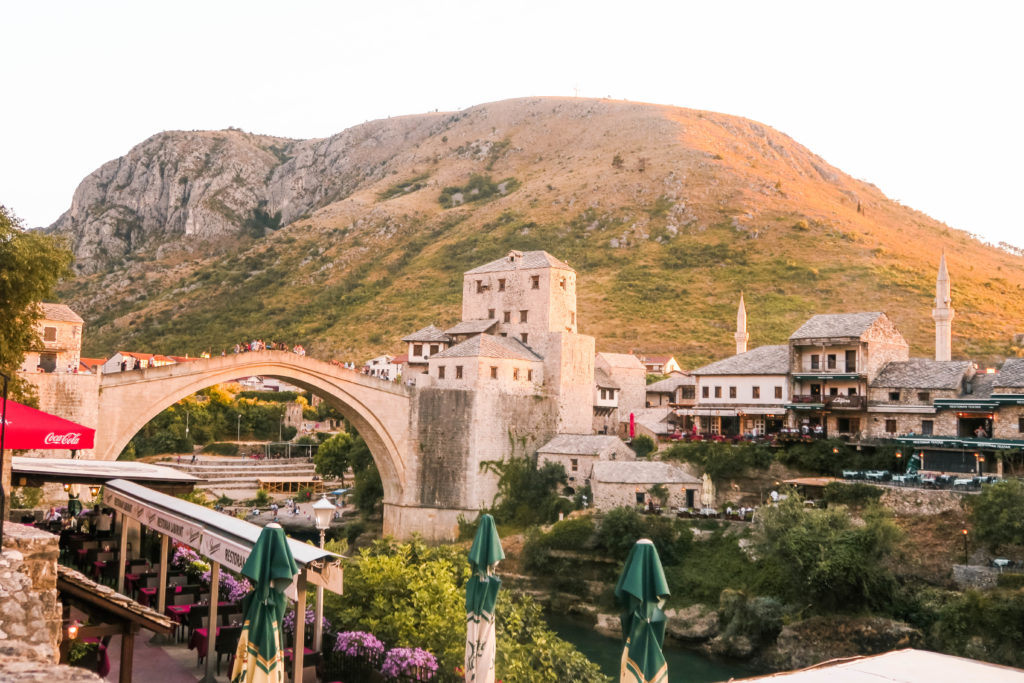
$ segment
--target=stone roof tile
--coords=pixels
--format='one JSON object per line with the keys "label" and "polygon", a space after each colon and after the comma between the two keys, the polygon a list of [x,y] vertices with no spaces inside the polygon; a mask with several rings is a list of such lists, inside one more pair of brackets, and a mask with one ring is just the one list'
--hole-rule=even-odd
{"label": "stone roof tile", "polygon": [[794,340],[813,338],[848,337],[859,338],[879,317],[885,314],[881,312],[861,312],[863,313],[823,314],[813,316],[788,338]]}
{"label": "stone roof tile", "polygon": [[669,463],[657,461],[598,461],[593,464],[592,478],[596,481],[606,483],[637,484],[701,484],[701,480],[687,473],[680,467]]}
{"label": "stone roof tile", "polygon": [[40,305],[43,320],[80,323],[84,323],[83,319],[74,312],[71,308],[64,304],[41,302]]}
{"label": "stone roof tile", "polygon": [[695,378],[688,374],[680,373],[673,373],[665,379],[650,384],[646,386],[646,391],[650,393],[673,393],[677,390],[679,386],[695,384]]}
{"label": "stone roof tile", "polygon": [[445,331],[446,334],[454,336],[456,335],[477,334],[491,331],[496,326],[498,321],[495,319],[487,319],[483,320],[472,320],[462,321]]}
{"label": "stone roof tile", "polygon": [[999,372],[997,374],[994,382],[994,386],[1002,388],[1024,388],[1024,358],[1011,358],[1006,360]]}
{"label": "stone roof tile", "polygon": [[481,357],[533,361],[541,361],[541,357],[517,339],[504,337],[497,337],[486,334],[480,334],[450,348],[433,355],[430,360],[437,359],[471,357]]}
{"label": "stone roof tile", "polygon": [[610,449],[627,448],[629,447],[617,437],[610,435],[593,435],[559,434],[537,450],[538,453],[569,455],[597,455]]}
{"label": "stone roof tile", "polygon": [[886,364],[871,383],[871,387],[888,388],[902,388],[943,389],[958,390],[961,386],[961,382],[971,366],[971,361],[939,361],[928,359],[909,359],[905,361],[893,361]]}
{"label": "stone roof tile", "polygon": [[444,331],[432,324],[403,338],[402,341],[407,342],[450,342],[450,340]]}
{"label": "stone roof tile", "polygon": [[467,271],[466,275],[508,271],[524,269],[555,268],[574,271],[569,265],[546,252],[538,250],[522,252],[512,251],[504,257]]}
{"label": "stone roof tile", "polygon": [[644,365],[638,357],[632,354],[624,354],[604,352],[600,352],[595,354],[613,368],[645,370]]}
{"label": "stone roof tile", "polygon": [[771,345],[758,347],[750,351],[715,362],[691,372],[692,375],[786,375],[789,371],[789,347],[785,345]]}

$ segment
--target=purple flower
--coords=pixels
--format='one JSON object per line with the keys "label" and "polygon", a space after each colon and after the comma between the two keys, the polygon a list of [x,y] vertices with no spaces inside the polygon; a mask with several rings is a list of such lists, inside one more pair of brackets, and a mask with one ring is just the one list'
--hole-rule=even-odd
{"label": "purple flower", "polygon": [[358,631],[338,632],[333,650],[349,656],[360,656],[373,655],[378,657],[384,654],[385,648],[382,642],[370,633]]}
{"label": "purple flower", "polygon": [[438,664],[434,655],[420,648],[395,648],[387,652],[381,671],[386,677],[395,678],[402,676],[414,676],[420,680],[429,680],[437,670]]}
{"label": "purple flower", "polygon": [[[287,633],[294,633],[295,629],[295,609],[291,609],[285,616],[282,623],[283,630]],[[312,627],[315,621],[315,612],[313,608],[308,608],[305,615],[305,622],[306,626]],[[322,621],[322,627],[323,631],[329,631],[331,626],[327,618],[323,616]],[[306,634],[310,633],[310,629],[306,629]]]}

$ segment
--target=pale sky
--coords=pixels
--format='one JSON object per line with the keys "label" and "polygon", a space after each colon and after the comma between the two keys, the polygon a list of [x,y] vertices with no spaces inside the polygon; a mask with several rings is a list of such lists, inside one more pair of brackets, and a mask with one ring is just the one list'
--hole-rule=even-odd
{"label": "pale sky", "polygon": [[1024,92],[1024,2],[784,2],[669,1],[373,2],[80,1],[6,2],[0,48],[3,103],[0,116],[0,199],[31,227],[48,225],[69,207],[75,187],[89,173],[160,130],[235,128],[293,138],[326,137],[363,121],[389,116],[458,109],[496,100],[537,95],[611,97],[709,110],[750,118],[779,129],[852,176],[874,183],[891,198],[991,242],[1006,241],[1024,248],[1024,222],[1016,206],[1024,180]]}

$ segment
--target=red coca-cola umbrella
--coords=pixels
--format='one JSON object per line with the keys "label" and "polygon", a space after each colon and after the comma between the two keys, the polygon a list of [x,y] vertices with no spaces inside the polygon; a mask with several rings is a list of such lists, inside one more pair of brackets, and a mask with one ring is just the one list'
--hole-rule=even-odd
{"label": "red coca-cola umbrella", "polygon": [[94,447],[95,430],[57,416],[24,405],[8,399],[5,407],[0,404],[0,414],[4,414],[3,448],[13,450],[36,449],[90,449]]}
{"label": "red coca-cola umbrella", "polygon": [[631,439],[635,437],[636,433],[635,422],[635,417],[634,413],[630,413],[629,418],[629,436]]}

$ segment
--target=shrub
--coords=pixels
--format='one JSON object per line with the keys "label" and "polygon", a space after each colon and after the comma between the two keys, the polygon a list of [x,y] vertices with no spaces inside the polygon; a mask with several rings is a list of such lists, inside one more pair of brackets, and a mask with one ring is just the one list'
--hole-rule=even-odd
{"label": "shrub", "polygon": [[620,561],[625,559],[635,543],[641,538],[649,538],[658,549],[659,556],[664,564],[676,564],[681,560],[692,542],[692,535],[688,526],[670,517],[641,515],[635,508],[621,507],[611,511],[602,519],[596,540],[597,545],[613,558]]}
{"label": "shrub", "polygon": [[253,500],[253,504],[259,507],[264,507],[269,505],[271,499],[267,491],[263,489],[258,489]]}
{"label": "shrub", "polygon": [[651,437],[644,434],[641,434],[634,437],[629,444],[631,449],[635,452],[638,458],[646,458],[657,449],[656,445],[654,441]]}
{"label": "shrub", "polygon": [[884,491],[880,487],[862,483],[853,483],[831,482],[823,489],[823,499],[830,504],[844,504],[856,506],[864,506],[878,501]]}
{"label": "shrub", "polygon": [[679,460],[691,463],[710,476],[712,480],[717,482],[742,476],[751,468],[766,468],[773,461],[773,454],[768,446],[758,443],[729,444],[712,442],[678,443],[662,454],[662,460]]}
{"label": "shrub", "polygon": [[504,194],[508,194],[518,188],[519,182],[514,178],[506,178],[498,182],[493,181],[490,175],[473,174],[464,186],[448,186],[443,189],[439,198],[439,202],[443,208],[450,208],[455,205],[453,198],[455,194],[463,194],[463,203],[467,203],[487,200],[501,193],[500,187],[504,184]]}
{"label": "shrub", "polygon": [[1018,512],[1024,505],[1024,482],[1018,479],[1008,479],[983,487],[981,494],[969,497],[970,514],[977,540],[986,543],[992,550],[1003,544],[1024,544],[1024,521]]}
{"label": "shrub", "polygon": [[214,442],[206,445],[203,449],[203,453],[208,453],[222,455],[238,455],[238,444],[234,443],[218,442]]}

